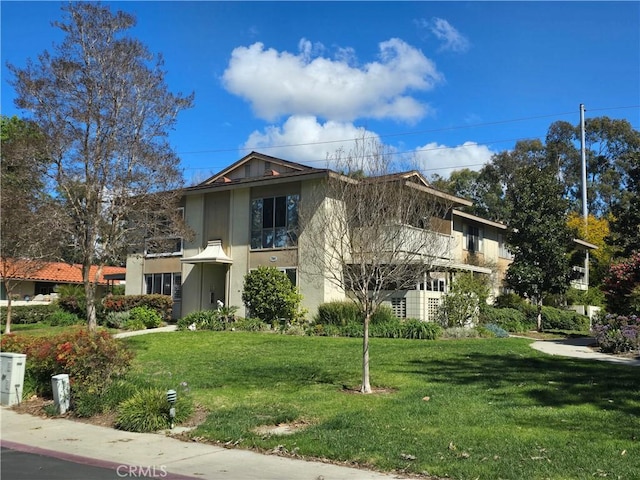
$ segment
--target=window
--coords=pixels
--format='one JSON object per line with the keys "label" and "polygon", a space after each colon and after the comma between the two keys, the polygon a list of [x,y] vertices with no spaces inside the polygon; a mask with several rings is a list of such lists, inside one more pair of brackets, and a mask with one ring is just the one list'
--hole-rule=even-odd
{"label": "window", "polygon": [[391,308],[394,315],[399,318],[406,318],[406,298],[404,297],[401,298],[397,297],[392,297],[391,300]]}
{"label": "window", "polygon": [[465,228],[465,249],[470,252],[474,252],[478,253],[482,252],[482,229],[476,226],[467,225]]}
{"label": "window", "polygon": [[499,257],[507,259],[513,259],[513,255],[509,250],[504,239],[504,235],[500,234],[498,235],[499,247]]}
{"label": "window", "polygon": [[181,300],[181,273],[156,273],[154,274],[145,274],[145,286],[146,284],[145,293],[148,294],[158,294],[171,296],[175,300]]}
{"label": "window", "polygon": [[298,211],[299,195],[289,195],[287,196],[273,197],[253,200],[251,207],[251,249],[283,248],[297,246]]}
{"label": "window", "polygon": [[[146,257],[168,256],[181,255],[183,250],[183,239],[180,237],[170,236],[165,233],[171,229],[169,219],[156,215],[155,228],[145,240],[145,246],[144,253]],[[182,217],[184,217],[184,208],[180,207],[179,210]]]}

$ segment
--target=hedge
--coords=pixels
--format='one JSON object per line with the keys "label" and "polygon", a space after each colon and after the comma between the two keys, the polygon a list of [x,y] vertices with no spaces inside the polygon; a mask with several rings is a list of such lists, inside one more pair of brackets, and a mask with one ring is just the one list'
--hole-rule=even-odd
{"label": "hedge", "polygon": [[[58,307],[53,303],[46,305],[34,305],[12,306],[12,311],[11,320],[12,324],[22,324],[45,323],[50,315],[57,311]],[[3,325],[6,323],[6,313],[7,307],[0,307],[0,319]]]}
{"label": "hedge", "polygon": [[153,295],[117,295],[107,296],[102,302],[106,315],[110,312],[119,312],[131,310],[137,307],[147,307],[159,313],[164,321],[171,321],[172,317],[172,313],[173,301],[171,296],[165,295],[151,294]]}

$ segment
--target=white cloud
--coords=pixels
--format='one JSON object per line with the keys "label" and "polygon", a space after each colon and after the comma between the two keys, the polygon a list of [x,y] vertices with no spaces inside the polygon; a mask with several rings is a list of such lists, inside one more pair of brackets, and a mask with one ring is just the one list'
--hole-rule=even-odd
{"label": "white cloud", "polygon": [[266,154],[302,163],[318,168],[327,168],[327,154],[332,154],[342,147],[348,153],[354,146],[354,139],[360,139],[364,136],[378,138],[377,134],[361,127],[357,127],[350,123],[331,121],[320,123],[315,116],[292,116],[281,126],[268,126],[263,132],[255,131],[251,134],[243,147],[246,149],[259,151]]}
{"label": "white cloud", "polygon": [[417,168],[428,176],[435,174],[446,178],[450,175],[452,171],[466,168],[476,171],[480,170],[485,164],[490,162],[492,156],[495,152],[491,151],[487,146],[468,141],[460,145],[453,147],[438,144],[434,142],[415,148],[415,161],[417,164]]}
{"label": "white cloud", "polygon": [[433,63],[419,50],[399,39],[393,38],[379,44],[379,60],[358,67],[353,49],[338,49],[335,59],[319,55],[325,51],[321,44],[313,44],[304,38],[299,42],[299,54],[267,48],[261,43],[234,49],[227,68],[223,75],[223,84],[228,91],[247,100],[258,117],[271,122],[288,115],[315,116],[323,119],[346,122],[361,118],[388,119],[415,122],[430,113],[430,107],[412,96],[410,92],[430,90],[444,78]]}
{"label": "white cloud", "polygon": [[435,37],[441,41],[441,45],[438,51],[451,51],[461,53],[466,52],[470,46],[469,40],[463,35],[446,20],[435,17],[429,21],[422,19],[416,22],[421,27],[428,29]]}

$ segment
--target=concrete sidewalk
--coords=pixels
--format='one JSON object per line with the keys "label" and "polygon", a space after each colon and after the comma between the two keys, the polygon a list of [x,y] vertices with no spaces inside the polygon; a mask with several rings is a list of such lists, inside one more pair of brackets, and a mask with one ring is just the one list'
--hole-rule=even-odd
{"label": "concrete sidewalk", "polygon": [[590,346],[595,344],[595,338],[584,337],[584,338],[553,340],[535,341],[531,344],[532,348],[548,354],[569,357],[623,364],[636,366],[640,366],[640,359],[629,358],[605,354],[593,350]]}
{"label": "concrete sidewalk", "polygon": [[88,465],[113,469],[114,479],[138,477],[161,478],[165,480],[201,479],[208,480],[319,480],[389,480],[403,477],[336,465],[262,454],[239,449],[230,449],[204,444],[182,441],[160,434],[147,434],[126,432],[65,419],[40,417],[27,414],[20,414],[6,407],[0,409],[1,417],[1,445],[17,451],[36,453]]}

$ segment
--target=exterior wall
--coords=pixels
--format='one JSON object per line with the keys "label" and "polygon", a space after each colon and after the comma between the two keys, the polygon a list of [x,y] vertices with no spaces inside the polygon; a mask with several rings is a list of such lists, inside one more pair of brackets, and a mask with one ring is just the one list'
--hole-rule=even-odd
{"label": "exterior wall", "polygon": [[142,254],[135,254],[127,256],[126,267],[126,274],[125,295],[141,295],[144,291],[144,279],[143,272],[145,260]]}
{"label": "exterior wall", "polygon": [[251,201],[251,192],[249,188],[232,190],[229,201],[229,211],[230,209],[229,222],[227,228],[230,233],[229,238],[230,249],[229,256],[234,260],[229,269],[227,288],[227,304],[230,306],[235,306],[239,307],[238,316],[246,316],[246,311],[242,299],[242,294],[244,278],[249,269],[250,225]]}
{"label": "exterior wall", "polygon": [[[183,257],[189,257],[195,255],[200,252],[203,244],[204,196],[188,196],[185,201],[185,221],[191,227],[194,232],[194,238],[189,242],[185,241],[183,245]],[[182,302],[181,306],[183,314],[201,309],[202,287],[202,265],[182,264]]]}
{"label": "exterior wall", "polygon": [[[298,244],[299,266],[299,285],[300,291],[303,296],[303,305],[308,311],[310,317],[314,315],[321,304],[326,302],[345,299],[345,291],[329,279],[327,272],[321,271],[320,267],[312,262],[311,255],[312,249],[317,249],[317,243],[327,243],[327,238],[312,238],[312,234],[303,230],[300,234]],[[305,182],[301,189],[301,205],[305,211],[304,215],[309,217],[310,223],[320,222],[326,211],[341,207],[329,198],[317,198],[320,185],[318,182]],[[317,232],[323,230],[313,226],[310,230]],[[342,268],[335,264],[334,269]]]}

